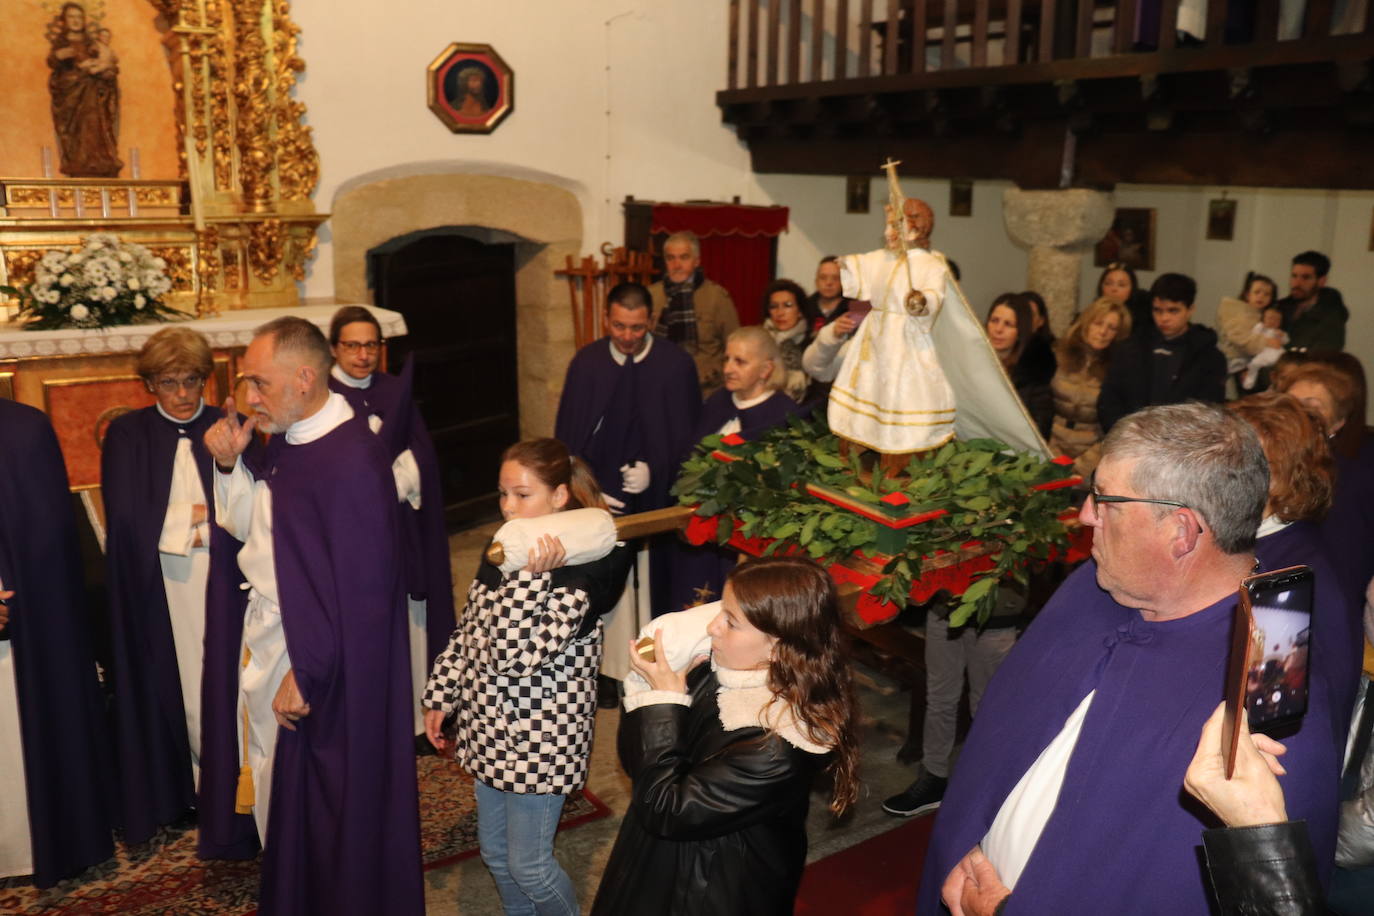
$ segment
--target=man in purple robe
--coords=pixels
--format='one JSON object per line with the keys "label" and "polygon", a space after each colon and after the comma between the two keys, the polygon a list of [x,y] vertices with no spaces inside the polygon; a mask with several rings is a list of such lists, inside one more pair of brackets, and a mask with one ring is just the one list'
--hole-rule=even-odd
{"label": "man in purple robe", "polygon": [[[1001,903],[1003,913],[1209,914],[1210,894],[1197,852],[1203,829],[1217,823],[1180,790],[1201,727],[1223,697],[1237,584],[1255,568],[1254,542],[1268,490],[1267,464],[1253,429],[1218,407],[1196,403],[1144,409],[1112,429],[1080,519],[1094,529],[1093,560],[1074,573],[1033,623],[992,679],[940,809],[920,885],[918,913],[939,914],[942,894],[957,912],[982,913]],[[1334,853],[1339,762],[1325,691],[1314,691],[1307,715],[1296,729],[1279,736],[1287,746],[1281,783],[1291,818],[1306,820],[1322,876],[1329,875]],[[998,875],[970,881],[975,850],[987,855]]]}
{"label": "man in purple robe", "polygon": [[0,591],[0,771],[6,783],[0,805],[0,877],[33,873],[36,886],[46,888],[112,856],[115,787],[104,701],[97,678],[86,611],[78,542],[63,458],[48,417],[36,409],[0,397]]}
{"label": "man in purple robe", "polygon": [[[701,404],[697,371],[692,358],[676,344],[650,334],[650,299],[648,290],[636,283],[621,283],[609,291],[606,309],[608,336],[587,345],[576,353],[568,367],[556,421],[555,436],[592,468],[613,512],[628,514],[662,508],[672,503],[671,488],[691,445]],[[674,542],[664,537],[651,549],[650,576],[653,612],[670,611],[669,557]]]}
{"label": "man in purple robe", "polygon": [[[401,552],[394,481],[386,446],[326,382],[333,357],[324,336],[311,323],[288,315],[261,326],[244,354],[243,375],[252,416],[240,425],[229,398],[225,418],[210,429],[204,441],[217,466],[215,493],[217,522],[244,542],[238,566],[251,587],[244,629],[245,663],[240,680],[256,819],[265,834],[260,913],[267,916],[325,913],[418,915],[424,910]],[[240,460],[256,425],[274,435],[259,469],[251,470]]]}
{"label": "man in purple robe", "polygon": [[370,427],[384,437],[391,458],[402,536],[411,654],[411,676],[417,747],[423,752],[432,752],[433,747],[425,737],[420,700],[436,657],[443,652],[456,625],[448,535],[438,456],[422,416],[412,398],[412,360],[399,378],[378,370],[382,346],[381,325],[365,307],[349,306],[339,309],[331,321],[329,341],[336,361],[330,371],[329,388],[345,397],[356,414],[366,419]]}

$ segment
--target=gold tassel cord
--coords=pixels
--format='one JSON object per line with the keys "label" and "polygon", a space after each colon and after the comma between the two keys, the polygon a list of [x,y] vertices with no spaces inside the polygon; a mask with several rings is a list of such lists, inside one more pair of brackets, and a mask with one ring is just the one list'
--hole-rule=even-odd
{"label": "gold tassel cord", "polygon": [[[243,758],[236,789],[235,814],[252,814],[255,803],[255,789],[251,767],[249,765],[249,753],[250,727],[247,707],[245,703],[243,718]],[[246,668],[251,658],[251,652],[246,646],[241,667]]]}

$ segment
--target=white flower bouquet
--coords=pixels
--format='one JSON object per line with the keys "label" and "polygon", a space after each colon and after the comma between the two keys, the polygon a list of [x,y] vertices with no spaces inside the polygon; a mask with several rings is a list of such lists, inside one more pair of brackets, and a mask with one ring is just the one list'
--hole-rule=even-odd
{"label": "white flower bouquet", "polygon": [[120,240],[112,234],[98,233],[85,238],[79,251],[47,250],[35,266],[34,281],[22,289],[0,285],[0,291],[16,297],[20,303],[18,317],[26,330],[47,330],[61,328],[97,328],[186,318],[186,314],[161,304],[172,285],[166,273],[166,262],[141,245]]}

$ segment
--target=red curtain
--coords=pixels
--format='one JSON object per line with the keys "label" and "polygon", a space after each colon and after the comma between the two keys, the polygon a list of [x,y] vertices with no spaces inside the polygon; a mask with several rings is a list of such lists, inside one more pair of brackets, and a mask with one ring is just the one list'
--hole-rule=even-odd
{"label": "red curtain", "polygon": [[742,324],[760,324],[763,316],[761,301],[764,290],[772,279],[772,259],[774,239],[788,227],[789,208],[714,204],[660,204],[653,205],[651,231],[656,234],[690,231],[700,238],[702,270],[708,278],[722,285],[730,293]]}

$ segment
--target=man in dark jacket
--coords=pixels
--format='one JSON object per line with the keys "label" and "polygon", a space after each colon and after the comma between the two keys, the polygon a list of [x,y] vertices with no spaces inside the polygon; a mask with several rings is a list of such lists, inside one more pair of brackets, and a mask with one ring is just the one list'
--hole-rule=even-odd
{"label": "man in dark jacket", "polygon": [[1226,359],[1216,346],[1217,336],[1210,328],[1190,323],[1197,286],[1192,278],[1176,273],[1165,273],[1151,287],[1154,326],[1146,332],[1114,346],[1109,370],[1098,399],[1098,415],[1105,434],[1121,418],[1144,407],[1179,403],[1191,399],[1220,403],[1225,397]]}
{"label": "man in dark jacket", "polygon": [[1283,316],[1282,328],[1289,334],[1288,348],[1292,350],[1342,350],[1345,342],[1345,328],[1349,313],[1339,291],[1326,285],[1330,266],[1330,259],[1318,251],[1306,251],[1293,258],[1290,276],[1290,295],[1276,303]]}

